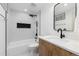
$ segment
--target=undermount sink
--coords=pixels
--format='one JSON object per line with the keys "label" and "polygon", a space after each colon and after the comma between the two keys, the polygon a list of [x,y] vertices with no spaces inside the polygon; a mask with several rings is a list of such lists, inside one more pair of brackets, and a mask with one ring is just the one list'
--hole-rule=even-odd
{"label": "undermount sink", "polygon": [[44,38],[50,39],[54,39],[52,38],[56,39],[54,38],[59,39],[61,39],[59,37],[55,36],[47,36]]}
{"label": "undermount sink", "polygon": [[46,36],[45,38],[49,40],[54,40],[60,42],[58,41],[63,42],[70,42],[70,39],[64,38],[62,38],[62,39],[56,36]]}

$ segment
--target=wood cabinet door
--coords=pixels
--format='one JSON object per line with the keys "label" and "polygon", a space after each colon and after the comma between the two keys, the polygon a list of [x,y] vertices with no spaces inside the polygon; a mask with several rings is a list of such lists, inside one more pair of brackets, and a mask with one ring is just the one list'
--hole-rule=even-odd
{"label": "wood cabinet door", "polygon": [[49,43],[45,41],[40,39],[39,42],[39,55],[42,56],[51,56],[51,50],[50,52],[51,46],[50,48]]}
{"label": "wood cabinet door", "polygon": [[53,55],[60,56],[76,56],[76,55],[68,51],[64,50],[64,49],[54,45],[51,46],[54,46],[55,51],[54,49],[55,53],[52,52]]}
{"label": "wood cabinet door", "polygon": [[64,50],[63,51],[62,55],[65,56],[78,56],[68,51]]}
{"label": "wood cabinet door", "polygon": [[65,51],[63,49],[56,46],[55,45],[56,56],[63,56],[64,55],[63,51]]}
{"label": "wood cabinet door", "polygon": [[55,46],[49,43],[48,42],[49,46],[48,44],[49,50],[50,57],[51,56],[56,56],[57,54],[55,47]]}
{"label": "wood cabinet door", "polygon": [[42,56],[48,56],[49,54],[49,52],[46,46],[41,44],[39,46],[39,55]]}

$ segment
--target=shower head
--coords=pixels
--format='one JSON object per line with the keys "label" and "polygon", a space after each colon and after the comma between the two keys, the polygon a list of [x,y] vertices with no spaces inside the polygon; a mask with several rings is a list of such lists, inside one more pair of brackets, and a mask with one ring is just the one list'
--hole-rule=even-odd
{"label": "shower head", "polygon": [[31,3],[32,8],[33,7],[36,7],[36,4],[35,3]]}
{"label": "shower head", "polygon": [[32,17],[37,16],[37,15],[30,14],[28,15]]}

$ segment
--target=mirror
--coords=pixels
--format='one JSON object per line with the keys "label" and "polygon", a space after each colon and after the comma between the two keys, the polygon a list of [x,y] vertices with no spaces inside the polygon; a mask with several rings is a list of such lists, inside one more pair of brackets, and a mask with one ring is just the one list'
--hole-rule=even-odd
{"label": "mirror", "polygon": [[59,3],[55,5],[54,8],[54,29],[57,30],[60,28],[63,30],[69,31],[73,31],[74,29],[74,24],[77,13],[77,7],[76,3]]}

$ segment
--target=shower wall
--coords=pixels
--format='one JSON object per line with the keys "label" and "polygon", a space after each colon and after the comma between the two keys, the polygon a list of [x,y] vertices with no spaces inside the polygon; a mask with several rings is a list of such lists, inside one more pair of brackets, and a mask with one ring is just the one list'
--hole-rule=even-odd
{"label": "shower wall", "polygon": [[[7,20],[8,26],[7,24],[8,34],[7,32],[8,36],[8,42],[11,42],[21,40],[26,40],[34,38],[35,34],[35,33],[34,29],[35,30],[34,26],[35,28],[34,24],[35,22],[34,18],[31,17],[26,13],[21,12],[13,10],[9,10],[8,13],[8,22]],[[17,28],[17,23],[26,23],[31,24],[31,28]]]}

